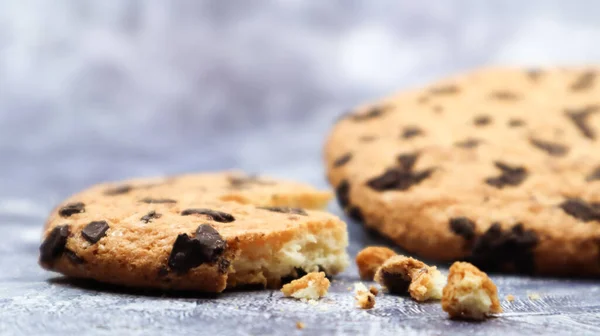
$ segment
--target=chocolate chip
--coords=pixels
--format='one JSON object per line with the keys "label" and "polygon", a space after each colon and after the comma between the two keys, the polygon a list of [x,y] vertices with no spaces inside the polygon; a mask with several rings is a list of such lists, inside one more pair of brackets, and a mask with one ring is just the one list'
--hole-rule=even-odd
{"label": "chocolate chip", "polygon": [[539,241],[536,233],[531,230],[525,230],[523,225],[519,223],[515,225],[509,230],[503,231],[499,223],[494,223],[486,232],[475,240],[470,256],[468,260],[480,268],[493,271],[502,270],[513,268],[517,271],[523,273],[534,273],[535,267],[533,249]]}
{"label": "chocolate chip", "polygon": [[460,90],[458,86],[454,85],[446,85],[442,86],[434,87],[430,89],[430,93],[434,95],[448,95],[455,94],[459,93]]}
{"label": "chocolate chip", "polygon": [[449,222],[450,230],[456,234],[463,237],[466,240],[472,240],[475,236],[475,223],[469,219],[465,217],[456,217],[450,219]]}
{"label": "chocolate chip", "polygon": [[58,211],[59,215],[66,218],[69,217],[74,214],[81,213],[85,212],[85,207],[84,203],[80,202],[75,202],[77,203],[71,203],[67,204]]}
{"label": "chocolate chip", "polygon": [[42,264],[52,264],[54,260],[61,256],[65,249],[66,243],[70,233],[70,229],[69,225],[65,224],[66,225],[55,226],[52,230],[46,237],[39,248],[40,252],[40,260]]}
{"label": "chocolate chip", "polygon": [[531,80],[536,81],[540,78],[543,73],[540,69],[530,69],[526,71],[526,74]]}
{"label": "chocolate chip", "polygon": [[347,209],[347,213],[349,217],[359,222],[364,222],[364,217],[361,210],[358,206],[351,206]]}
{"label": "chocolate chip", "polygon": [[105,221],[93,221],[88,224],[84,227],[82,231],[82,235],[86,240],[92,244],[96,243],[102,238],[106,235],[107,230],[109,229],[109,224]]}
{"label": "chocolate chip", "polygon": [[482,141],[478,139],[472,138],[466,138],[468,139],[458,142],[455,143],[455,146],[468,149],[474,148],[478,146]]}
{"label": "chocolate chip", "polygon": [[509,127],[520,127],[525,125],[525,123],[522,119],[514,118],[512,119],[510,119],[508,123]]}
{"label": "chocolate chip", "polygon": [[64,252],[64,254],[70,262],[76,265],[80,265],[85,263],[85,260],[77,255],[75,252],[69,249],[65,249]]}
{"label": "chocolate chip", "polygon": [[162,199],[144,198],[139,201],[141,202],[149,204],[172,204],[177,203],[177,201],[172,199],[165,199],[167,198]]}
{"label": "chocolate chip", "polygon": [[497,161],[494,165],[501,171],[501,175],[497,177],[489,178],[485,180],[486,183],[497,188],[503,188],[507,186],[517,186],[521,184],[526,178],[528,173],[525,167],[517,166],[511,166],[507,164]]}
{"label": "chocolate chip", "polygon": [[133,190],[133,187],[129,185],[121,185],[116,187],[105,190],[104,193],[105,195],[110,196],[120,195],[128,193],[132,190]]}
{"label": "chocolate chip", "polygon": [[336,197],[341,208],[343,209],[347,207],[350,203],[349,197],[350,189],[350,185],[348,181],[344,180],[340,182],[336,188]]}
{"label": "chocolate chip", "polygon": [[231,263],[229,260],[222,258],[224,259],[219,260],[218,265],[218,272],[222,274],[226,274],[227,273]]}
{"label": "chocolate chip", "polygon": [[400,168],[404,170],[409,171],[413,170],[415,164],[418,158],[418,154],[416,153],[409,153],[407,154],[402,154],[398,155],[397,160],[400,165]]}
{"label": "chocolate chip", "polygon": [[383,107],[376,107],[372,107],[372,108],[366,112],[354,114],[351,115],[351,120],[355,121],[356,122],[360,122],[369,120],[377,118],[382,116],[386,111]]}
{"label": "chocolate chip", "polygon": [[491,119],[489,116],[485,115],[479,115],[481,116],[476,116],[473,122],[475,126],[485,126],[490,124],[492,120]]}
{"label": "chocolate chip", "polygon": [[586,178],[586,181],[590,182],[593,181],[600,180],[600,166],[599,166],[593,170]]}
{"label": "chocolate chip", "polygon": [[377,191],[397,190],[402,191],[408,190],[411,187],[420,183],[432,174],[434,170],[432,168],[416,172],[412,171],[408,171],[401,168],[390,168],[381,175],[375,177],[367,181],[367,185],[371,188]]}
{"label": "chocolate chip", "polygon": [[149,223],[150,222],[154,219],[158,219],[158,218],[162,217],[162,215],[153,210],[152,210],[142,217],[141,218],[140,220],[145,223]]}
{"label": "chocolate chip", "polygon": [[346,153],[335,160],[333,166],[337,168],[342,166],[349,162],[352,158],[352,153]]}
{"label": "chocolate chip", "polygon": [[191,238],[186,234],[179,234],[176,239],[169,257],[168,262],[169,267],[174,271],[181,274],[186,272],[205,263],[212,263],[216,261],[221,254],[225,251],[226,243],[219,233],[211,226],[207,224],[201,224],[196,231],[195,237]]}
{"label": "chocolate chip", "polygon": [[309,216],[308,215],[304,209],[299,208],[285,207],[272,206],[270,207],[257,207],[260,209],[267,210],[273,212],[283,213],[288,214],[293,214],[305,216]]}
{"label": "chocolate chip", "polygon": [[405,295],[408,293],[408,289],[411,281],[411,279],[407,277],[400,273],[394,273],[383,270],[381,270],[381,279],[384,285],[388,290],[390,294],[401,295]]}
{"label": "chocolate chip", "polygon": [[572,198],[566,200],[560,204],[561,209],[568,214],[572,216],[585,222],[592,221],[600,221],[600,203],[589,203],[581,199],[577,198]]}
{"label": "chocolate chip", "polygon": [[404,139],[408,139],[421,135],[425,134],[424,133],[419,127],[413,126],[407,126],[409,127],[405,127],[403,131],[402,136]]}
{"label": "chocolate chip", "polygon": [[235,221],[235,217],[230,214],[223,212],[209,209],[201,208],[197,208],[195,209],[187,209],[182,211],[181,214],[182,216],[195,215],[204,215],[210,218],[215,221],[223,223],[227,223]]}
{"label": "chocolate chip", "polygon": [[359,139],[359,141],[364,142],[371,142],[377,139],[377,137],[369,135],[365,135],[367,136],[361,136]]}
{"label": "chocolate chip", "polygon": [[260,180],[262,179],[254,174],[244,176],[231,176],[227,179],[229,179],[230,187],[239,189],[246,188],[252,185],[274,185],[276,182]]}
{"label": "chocolate chip", "polygon": [[583,135],[583,136],[588,138],[594,140],[596,136],[595,131],[588,124],[588,117],[592,114],[597,112],[598,106],[593,105],[580,109],[567,109],[566,114]]}
{"label": "chocolate chip", "polygon": [[570,89],[573,91],[578,91],[585,90],[591,88],[594,84],[595,79],[596,77],[596,73],[592,71],[587,71],[582,74],[571,84]]}
{"label": "chocolate chip", "polygon": [[552,156],[558,156],[558,157],[566,155],[570,149],[566,146],[558,143],[546,141],[534,138],[530,138],[530,143],[534,146],[544,151],[548,154]]}
{"label": "chocolate chip", "polygon": [[490,94],[490,97],[495,99],[502,100],[516,100],[520,99],[520,96],[516,93],[509,91],[495,91]]}

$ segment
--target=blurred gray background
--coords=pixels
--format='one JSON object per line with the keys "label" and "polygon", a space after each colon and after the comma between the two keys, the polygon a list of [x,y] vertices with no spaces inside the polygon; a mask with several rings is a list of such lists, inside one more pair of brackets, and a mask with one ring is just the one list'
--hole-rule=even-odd
{"label": "blurred gray background", "polygon": [[[130,177],[233,168],[293,178],[326,187],[321,161],[322,142],[335,117],[354,106],[403,88],[420,85],[445,75],[489,64],[539,65],[597,63],[600,57],[600,1],[498,0],[419,1],[413,0],[345,1],[341,0],[319,1],[285,0],[274,1],[42,0],[0,0],[0,237],[0,333],[12,334],[18,331],[61,333],[61,312],[77,322],[86,318],[79,315],[90,301],[98,310],[127,315],[130,310],[119,305],[120,296],[105,299],[45,282],[52,276],[35,265],[42,223],[52,207],[64,197],[93,183]],[[526,305],[522,309],[541,316],[534,324],[559,328],[572,317],[544,319],[550,306],[534,308]],[[504,285],[517,293],[540,287],[539,282],[503,276]],[[593,314],[587,320],[579,315],[577,334],[600,332],[589,325],[600,322]],[[136,334],[126,322],[100,332]],[[576,285],[560,282],[555,292],[569,298]],[[527,325],[514,316],[503,335]],[[353,250],[361,245],[359,226],[353,226]],[[146,317],[146,300],[135,297],[132,301]],[[161,301],[165,308],[177,310],[182,301]],[[600,306],[595,302],[579,311],[600,313]],[[64,306],[68,297],[81,299],[81,305]],[[579,290],[581,295],[600,290],[597,286]],[[371,320],[348,315],[345,322]],[[359,332],[364,325],[349,325],[350,332]],[[181,310],[195,317],[194,306]],[[97,311],[92,320],[107,317]],[[130,323],[144,325],[143,317]],[[331,211],[341,214],[334,204]],[[81,327],[70,325],[72,332]]]}

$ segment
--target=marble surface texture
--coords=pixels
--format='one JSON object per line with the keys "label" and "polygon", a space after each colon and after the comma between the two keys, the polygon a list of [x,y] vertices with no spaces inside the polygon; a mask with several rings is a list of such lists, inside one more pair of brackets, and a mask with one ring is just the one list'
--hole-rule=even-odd
{"label": "marble surface texture", "polygon": [[[390,0],[380,1],[269,1],[5,0],[0,2],[0,335],[235,335],[328,334],[347,335],[498,335],[529,334],[600,335],[600,283],[590,280],[534,278],[494,274],[501,295],[515,294],[515,302],[503,302],[504,315],[481,324],[447,320],[438,304],[417,304],[407,298],[383,296],[372,311],[357,310],[347,287],[357,280],[354,266],[337,279],[329,296],[315,306],[284,299],[274,291],[232,292],[216,297],[181,297],[133,292],[91,283],[66,280],[38,268],[36,261],[41,228],[48,212],[64,197],[93,183],[130,177],[233,168],[291,178],[326,187],[321,161],[322,140],[335,117],[353,105],[451,73],[489,64],[544,65],[594,63],[600,58],[600,1],[481,1],[477,0],[435,1]],[[359,224],[349,221],[352,256],[364,245],[380,242],[380,238],[367,235]],[[297,320],[306,324],[305,330],[295,330]],[[342,216],[336,204],[329,209]],[[534,292],[541,296],[535,300],[527,297]]]}

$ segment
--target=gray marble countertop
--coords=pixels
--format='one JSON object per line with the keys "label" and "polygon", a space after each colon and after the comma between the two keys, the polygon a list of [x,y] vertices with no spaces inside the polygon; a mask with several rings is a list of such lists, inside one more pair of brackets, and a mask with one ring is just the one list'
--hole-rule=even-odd
{"label": "gray marble countertop", "polygon": [[[437,303],[418,304],[407,298],[382,295],[374,310],[357,310],[348,287],[358,280],[354,265],[334,281],[330,295],[315,306],[282,298],[277,291],[235,291],[215,297],[178,296],[130,291],[94,283],[68,280],[38,268],[36,259],[42,225],[49,210],[64,197],[94,183],[125,178],[235,168],[299,180],[327,188],[320,159],[323,140],[335,117],[353,105],[445,75],[486,64],[517,64],[596,63],[600,57],[599,1],[407,1],[134,1],[0,1],[0,335],[161,335],[168,334],[269,335],[273,334],[424,335],[448,334],[489,335],[533,334],[600,335],[600,283],[590,280],[533,278],[517,276],[493,275],[501,295],[514,294],[515,302],[502,302],[505,313],[482,324],[448,320]],[[360,224],[349,221],[352,257],[364,245],[385,242],[364,232]],[[294,327],[299,320],[307,326],[303,331]],[[329,210],[344,217],[334,203]]]}

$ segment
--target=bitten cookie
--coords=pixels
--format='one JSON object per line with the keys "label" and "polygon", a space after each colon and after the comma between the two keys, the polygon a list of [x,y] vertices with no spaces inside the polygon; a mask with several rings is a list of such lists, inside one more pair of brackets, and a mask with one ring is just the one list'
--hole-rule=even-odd
{"label": "bitten cookie", "polygon": [[283,278],[297,277],[305,273],[321,270],[331,276],[343,270],[349,262],[345,249],[348,243],[346,225],[336,217],[324,212],[306,210],[302,208],[323,208],[330,198],[330,194],[299,183],[249,176],[233,172],[199,174],[153,179],[140,179],[95,186],[71,197],[56,208],[49,217],[40,249],[40,263],[43,267],[72,277],[87,278],[127,286],[215,292],[242,285],[257,284],[272,287],[279,287]]}
{"label": "bitten cookie", "polygon": [[597,69],[558,69],[541,70],[485,69],[443,80],[424,88],[401,93],[351,112],[336,123],[326,143],[325,154],[328,178],[336,190],[338,201],[347,214],[395,241],[405,250],[426,258],[442,261],[467,260],[486,270],[556,275],[600,276],[600,80]]}

